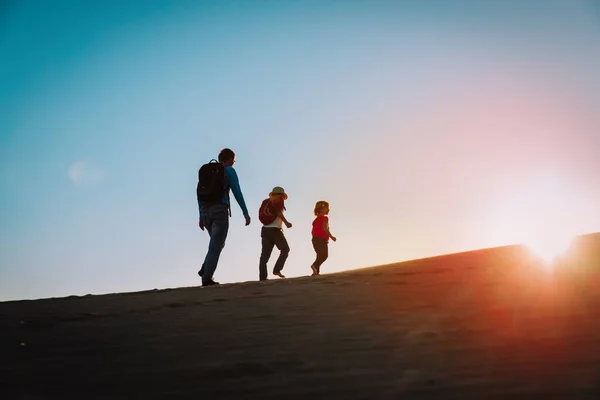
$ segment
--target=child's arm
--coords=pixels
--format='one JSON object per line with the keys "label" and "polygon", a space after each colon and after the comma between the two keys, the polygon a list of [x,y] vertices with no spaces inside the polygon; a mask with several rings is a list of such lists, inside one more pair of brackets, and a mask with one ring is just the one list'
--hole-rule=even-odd
{"label": "child's arm", "polygon": [[324,217],[323,222],[323,229],[327,236],[333,240],[334,242],[336,241],[336,237],[334,237],[331,233],[329,229],[328,219]]}
{"label": "child's arm", "polygon": [[277,215],[284,223],[288,229],[292,227],[292,225],[285,217],[283,213],[283,211],[279,211]]}
{"label": "child's arm", "polygon": [[278,218],[280,218],[287,228],[291,228],[292,224],[286,219],[283,213],[284,209],[285,210],[283,198],[279,197],[275,197],[277,198],[271,200],[271,203]]}

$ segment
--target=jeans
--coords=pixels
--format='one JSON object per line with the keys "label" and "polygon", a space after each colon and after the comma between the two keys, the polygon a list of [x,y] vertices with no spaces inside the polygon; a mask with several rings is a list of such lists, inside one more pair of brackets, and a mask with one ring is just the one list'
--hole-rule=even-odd
{"label": "jeans", "polygon": [[273,273],[279,273],[283,269],[285,262],[288,257],[290,250],[288,243],[281,229],[270,227],[269,228],[263,227],[261,231],[262,244],[262,248],[259,265],[259,279],[263,280],[267,279],[267,263],[275,245],[280,251],[279,256],[274,266]]}
{"label": "jeans", "polygon": [[327,239],[320,237],[313,237],[312,240],[313,247],[316,253],[316,258],[313,264],[319,273],[320,271],[320,267],[324,261],[328,258],[328,243]]}
{"label": "jeans", "polygon": [[209,235],[210,239],[207,253],[202,266],[202,282],[212,280],[216,269],[221,252],[224,247],[228,232],[229,224],[229,205],[222,204],[216,204],[200,210],[200,216]]}

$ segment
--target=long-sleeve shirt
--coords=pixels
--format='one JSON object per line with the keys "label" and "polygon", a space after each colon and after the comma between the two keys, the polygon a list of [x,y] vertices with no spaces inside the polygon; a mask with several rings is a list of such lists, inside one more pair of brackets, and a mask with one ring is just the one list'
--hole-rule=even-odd
{"label": "long-sleeve shirt", "polygon": [[[225,166],[225,189],[221,201],[223,204],[230,205],[229,193],[230,189],[233,194],[245,217],[249,215],[248,211],[239,182],[237,174],[235,170],[232,166]],[[199,199],[198,204],[199,211],[202,207],[202,203]]]}

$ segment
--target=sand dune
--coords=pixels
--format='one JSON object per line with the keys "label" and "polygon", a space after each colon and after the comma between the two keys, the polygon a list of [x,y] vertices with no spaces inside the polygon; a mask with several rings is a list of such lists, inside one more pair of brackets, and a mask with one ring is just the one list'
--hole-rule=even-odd
{"label": "sand dune", "polygon": [[482,250],[328,275],[264,282],[252,282],[204,288],[197,287],[168,290],[0,303],[0,399],[30,399],[63,398],[69,395],[87,399],[92,398],[317,399],[360,399],[441,398],[506,399],[600,398],[600,234],[579,237],[569,256],[551,271],[518,246]]}

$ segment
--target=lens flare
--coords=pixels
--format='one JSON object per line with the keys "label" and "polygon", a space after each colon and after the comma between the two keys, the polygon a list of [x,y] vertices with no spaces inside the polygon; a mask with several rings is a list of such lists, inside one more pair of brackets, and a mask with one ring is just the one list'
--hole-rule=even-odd
{"label": "lens flare", "polygon": [[538,235],[535,237],[528,240],[523,244],[535,255],[547,263],[550,263],[565,255],[574,239],[574,235],[548,232],[548,233]]}

